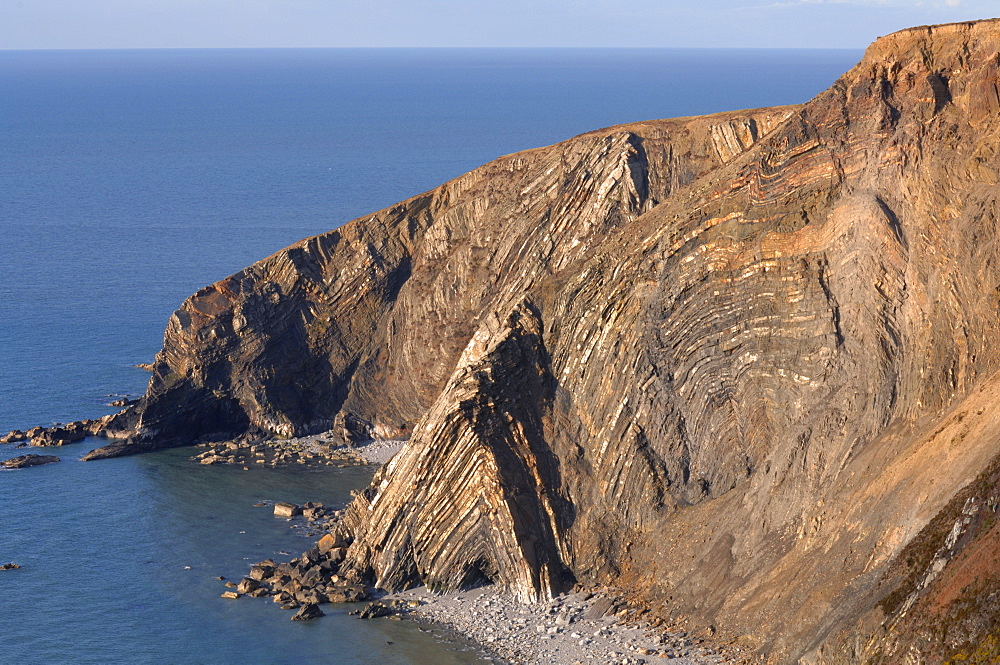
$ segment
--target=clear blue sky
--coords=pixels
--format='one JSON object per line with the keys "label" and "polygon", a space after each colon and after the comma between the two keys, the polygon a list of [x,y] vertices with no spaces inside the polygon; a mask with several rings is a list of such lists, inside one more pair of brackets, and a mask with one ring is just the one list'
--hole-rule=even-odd
{"label": "clear blue sky", "polygon": [[79,48],[463,46],[843,47],[862,48],[876,37],[908,26],[991,17],[1000,13],[998,0],[416,0],[0,0],[0,49]]}

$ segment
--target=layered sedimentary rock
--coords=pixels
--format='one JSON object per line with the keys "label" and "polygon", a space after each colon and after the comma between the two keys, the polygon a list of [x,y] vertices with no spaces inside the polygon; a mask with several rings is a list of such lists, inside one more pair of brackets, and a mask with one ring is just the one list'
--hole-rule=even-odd
{"label": "layered sedimentary rock", "polygon": [[[997,639],[988,602],[1000,568],[989,556],[1000,490],[990,465],[1000,451],[1000,417],[992,409],[1000,395],[1000,244],[997,201],[1000,155],[1000,21],[909,29],[876,41],[856,68],[804,105],[620,126],[500,159],[425,194],[299,243],[193,295],[171,319],[147,394],[133,409],[131,439],[95,452],[97,457],[258,432],[294,437],[341,422],[364,422],[379,436],[410,436],[410,442],[352,505],[345,520],[355,538],[345,563],[390,590],[422,582],[454,587],[486,578],[527,599],[554,594],[574,584],[612,583],[636,589],[657,611],[715,626],[776,662],[893,662],[922,649],[934,657],[988,652]],[[950,636],[924,633],[949,611],[961,625]]]}

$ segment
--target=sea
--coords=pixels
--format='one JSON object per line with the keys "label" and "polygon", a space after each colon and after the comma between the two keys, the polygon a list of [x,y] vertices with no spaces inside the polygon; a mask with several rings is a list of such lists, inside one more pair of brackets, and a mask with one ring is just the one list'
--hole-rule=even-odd
{"label": "sea", "polygon": [[[804,102],[826,88],[861,58],[857,50],[705,49],[383,49],[0,51],[0,432],[113,413],[107,402],[143,393],[149,376],[135,365],[153,360],[168,318],[187,295],[304,237],[317,234],[435,186],[502,155],[556,142],[590,130],[626,122]],[[258,559],[294,557],[317,537],[301,524],[274,517],[267,502],[313,500],[340,507],[371,478],[372,468],[273,470],[198,465],[186,448],[84,464],[78,458],[102,442],[88,439],[55,450],[0,448],[0,460],[29,452],[59,455],[61,463],[0,473],[0,563],[17,562],[22,568],[0,572],[0,663],[258,664],[459,664],[488,662],[481,653],[453,636],[407,621],[362,621],[348,614],[351,606],[324,606],[327,617],[295,623],[273,603],[258,599],[223,600],[221,576],[237,581]]]}

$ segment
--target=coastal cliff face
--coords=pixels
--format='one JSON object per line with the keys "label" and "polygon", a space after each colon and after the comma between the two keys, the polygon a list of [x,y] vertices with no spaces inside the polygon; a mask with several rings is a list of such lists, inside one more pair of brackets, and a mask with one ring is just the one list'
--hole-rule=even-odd
{"label": "coastal cliff face", "polygon": [[715,627],[778,663],[899,662],[996,651],[997,538],[1000,371],[1000,219],[1000,21],[908,29],[876,41],[856,67],[808,104],[619,126],[497,160],[415,198],[292,246],[190,297],[171,318],[147,394],[118,424],[131,438],[95,451],[93,458],[257,433],[294,436],[339,426],[349,436],[409,437],[409,442],[350,507],[345,521],[354,538],[345,564],[390,590],[418,583],[447,588],[489,579],[525,599],[549,596],[580,583],[626,586],[660,613]]}

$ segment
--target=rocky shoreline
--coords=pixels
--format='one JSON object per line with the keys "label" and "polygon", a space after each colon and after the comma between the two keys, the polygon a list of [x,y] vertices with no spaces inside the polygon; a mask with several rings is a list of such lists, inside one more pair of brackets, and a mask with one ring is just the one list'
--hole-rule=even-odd
{"label": "rocky shoreline", "polygon": [[[309,502],[300,505],[276,501],[273,505],[274,515],[302,523],[293,525],[323,535],[311,549],[285,563],[268,559],[254,564],[240,581],[225,581],[224,598],[270,598],[284,610],[294,611],[290,620],[301,621],[323,617],[322,604],[372,602],[352,612],[362,619],[408,619],[472,642],[492,661],[512,665],[579,665],[596,662],[618,665],[640,665],[648,663],[675,663],[679,665],[715,665],[745,663],[746,655],[736,646],[713,643],[710,634],[693,635],[675,626],[658,625],[656,620],[619,590],[607,588],[580,590],[545,602],[523,603],[489,585],[460,592],[436,593],[424,587],[387,595],[371,587],[358,572],[343,564],[351,540],[341,523],[344,511]],[[385,441],[354,448],[368,462],[389,457],[394,449]]]}
{"label": "rocky shoreline", "polygon": [[[736,646],[713,644],[708,635],[693,635],[681,630],[669,630],[643,621],[644,610],[632,604],[617,590],[604,588],[563,595],[546,602],[523,603],[489,586],[459,592],[437,593],[423,587],[380,597],[354,612],[360,619],[404,618],[440,628],[475,643],[492,661],[514,665],[579,665],[595,662],[617,665],[643,665],[649,663],[674,663],[678,665],[714,665],[746,663],[746,657]],[[353,570],[340,571],[348,542],[336,529],[339,511],[333,511],[322,524],[334,527],[314,547],[288,562],[278,563],[270,559],[252,565],[248,574],[238,582],[226,581],[222,598],[269,597],[284,610],[294,610],[291,620],[309,620],[324,616],[321,605],[329,603],[356,603],[380,596]],[[308,519],[314,515],[315,506],[305,505],[292,511]],[[290,504],[275,504],[276,514],[286,515]]]}
{"label": "rocky shoreline", "polygon": [[[223,598],[270,598],[284,610],[294,611],[290,618],[299,622],[323,617],[322,604],[372,602],[353,613],[364,619],[392,618],[417,621],[474,643],[488,657],[498,663],[568,665],[597,662],[621,665],[668,662],[680,665],[710,665],[745,662],[734,648],[723,651],[705,638],[642,624],[642,610],[629,604],[621,593],[611,589],[581,591],[539,603],[521,603],[509,595],[488,586],[460,592],[436,593],[424,587],[389,595],[376,591],[352,569],[339,570],[351,541],[340,524],[344,512],[311,501],[301,505],[264,502],[261,507],[273,505],[275,516],[292,519],[309,536],[323,535],[316,544],[300,556],[283,563],[268,559],[252,565],[246,576],[237,581],[224,580]],[[203,450],[189,459],[205,465],[224,464],[253,467],[383,465],[406,443],[398,439],[347,440],[332,430],[314,435],[284,439],[222,441],[196,444]],[[39,446],[62,446],[90,436],[108,436],[105,429],[113,416],[14,432],[0,438],[0,443]],[[6,461],[5,466],[13,468],[58,461],[56,456],[26,455]]]}
{"label": "rocky shoreline", "polygon": [[119,414],[114,414],[100,418],[76,421],[66,424],[58,423],[49,427],[34,427],[27,430],[12,430],[7,434],[0,437],[0,444],[16,444],[15,447],[20,448],[30,445],[38,447],[61,446],[80,441],[89,436],[109,437],[108,427]]}
{"label": "rocky shoreline", "polygon": [[401,448],[405,441],[392,439],[374,439],[361,442],[345,441],[331,430],[315,435],[284,439],[268,439],[257,441],[234,441],[201,443],[197,447],[206,449],[190,458],[204,465],[227,464],[248,467],[254,466],[278,467],[294,465],[317,466],[343,466],[353,464],[382,464],[387,461]]}

